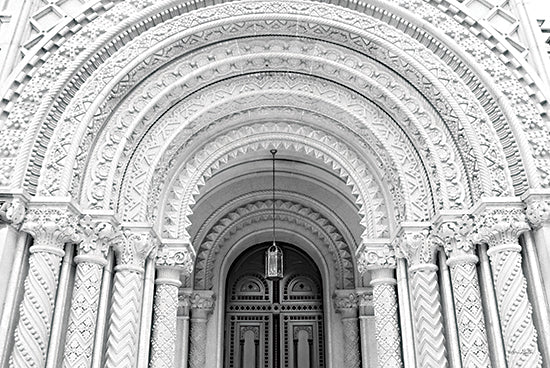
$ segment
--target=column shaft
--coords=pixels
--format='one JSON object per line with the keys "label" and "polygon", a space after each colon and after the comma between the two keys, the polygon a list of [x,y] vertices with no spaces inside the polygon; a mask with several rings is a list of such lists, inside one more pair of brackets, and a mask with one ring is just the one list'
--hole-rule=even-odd
{"label": "column shaft", "polygon": [[117,269],[115,266],[115,273],[111,309],[111,313],[107,346],[106,367],[111,368],[134,368],[137,360],[139,328],[143,285],[143,273],[137,270],[125,269]]}
{"label": "column shaft", "polygon": [[153,319],[150,368],[176,368],[176,345],[177,323],[178,297],[178,289],[181,284],[178,279],[178,270],[159,269],[156,284],[154,300]]}
{"label": "column shaft", "polygon": [[73,292],[65,348],[63,366],[67,368],[76,367],[86,368],[91,367],[96,323],[97,321],[99,302],[102,280],[103,268],[105,263],[101,262],[89,262],[79,261],[78,255],[76,259],[77,262],[74,287]]}
{"label": "column shaft", "polygon": [[45,244],[38,238],[30,249],[29,266],[28,274],[25,280],[24,294],[20,309],[20,318],[15,333],[15,345],[9,363],[9,367],[44,367],[50,334],[54,303],[59,277],[61,260],[64,253],[62,249],[63,245],[59,243],[57,247]]}
{"label": "column shaft", "polygon": [[453,296],[451,282],[451,277],[447,266],[445,253],[441,251],[439,253],[439,280],[440,284],[441,300],[446,337],[449,364],[450,368],[460,368],[463,366],[461,360],[461,354],[459,344],[459,335],[457,327],[457,317],[455,313],[455,306],[453,300]]}
{"label": "column shaft", "polygon": [[206,337],[207,315],[200,310],[192,310],[190,327],[189,354],[189,368],[201,368],[205,367],[206,359]]}
{"label": "column shaft", "polygon": [[495,288],[505,347],[508,367],[541,367],[542,363],[537,344],[537,335],[532,318],[532,309],[527,296],[527,287],[521,264],[520,246],[516,244],[506,244],[492,247],[488,251],[495,283]]}
{"label": "column shaft", "polygon": [[447,367],[448,365],[446,354],[445,341],[443,331],[443,326],[437,274],[437,266],[430,264],[421,264],[410,267],[410,277],[412,292],[413,307],[417,347],[417,351],[418,363],[420,367]]}
{"label": "column shaft", "polygon": [[391,272],[386,278],[374,278],[370,285],[373,285],[373,297],[376,332],[377,349],[379,366],[390,368],[401,368],[403,365],[401,355],[401,346],[398,319],[397,297],[395,290],[396,280],[392,277],[392,270],[374,270],[373,275],[377,272],[386,271]]}
{"label": "column shaft", "polygon": [[348,368],[360,368],[361,364],[361,359],[359,353],[359,340],[358,321],[356,316],[344,316],[342,320],[344,331],[344,351],[345,355],[344,359],[345,367]]}
{"label": "column shaft", "polygon": [[396,271],[397,279],[398,298],[400,323],[403,339],[403,361],[405,368],[416,368],[415,343],[413,332],[413,321],[411,307],[411,303],[409,291],[409,282],[407,276],[407,266],[404,259],[397,259],[397,267]]}
{"label": "column shaft", "polygon": [[465,255],[456,257],[451,256],[447,262],[451,271],[453,293],[459,330],[460,350],[464,367],[490,367],[489,351],[478,278],[476,269],[477,257],[473,255]]}

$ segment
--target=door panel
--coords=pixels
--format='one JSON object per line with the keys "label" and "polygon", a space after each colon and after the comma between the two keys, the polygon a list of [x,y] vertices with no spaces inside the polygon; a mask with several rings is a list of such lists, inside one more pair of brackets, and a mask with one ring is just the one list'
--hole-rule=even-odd
{"label": "door panel", "polygon": [[266,280],[263,275],[263,262],[266,246],[260,246],[238,258],[230,270],[227,286],[226,305],[225,364],[226,368],[321,368],[325,367],[324,350],[322,295],[321,280],[317,267],[304,253],[291,246],[283,245],[285,272],[282,280],[274,281]]}

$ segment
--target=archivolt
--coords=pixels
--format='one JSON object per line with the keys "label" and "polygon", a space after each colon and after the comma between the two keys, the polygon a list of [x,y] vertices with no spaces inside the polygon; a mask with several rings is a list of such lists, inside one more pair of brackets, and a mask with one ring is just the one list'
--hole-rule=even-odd
{"label": "archivolt", "polygon": [[[50,185],[50,183],[46,183],[44,186],[48,188],[48,191],[55,190],[55,186]],[[59,152],[64,151],[61,149],[56,149],[51,152]],[[49,178],[58,177],[56,176],[51,176],[45,175],[45,178]],[[383,55],[375,55],[381,59],[385,56]],[[55,161],[53,162],[59,162],[59,157],[53,160]],[[374,49],[371,45],[370,48],[371,52]],[[457,85],[453,85],[453,88],[458,88]],[[501,183],[504,181],[496,181],[495,182]],[[124,57],[126,61],[126,59],[128,55],[125,55]],[[72,165],[71,165],[67,165],[65,166],[72,167]],[[438,83],[436,80],[435,84],[437,85]],[[470,110],[473,106],[469,106]],[[462,115],[464,114],[458,113],[458,115]],[[448,93],[446,93],[446,95],[451,95]],[[87,87],[86,90],[90,90]],[[104,74],[102,77],[105,78]],[[377,41],[381,42],[380,40]],[[158,29],[157,32],[158,34]],[[464,120],[466,119],[461,119]],[[495,152],[497,151],[492,151]]]}
{"label": "archivolt", "polygon": [[[526,189],[517,150],[507,143],[512,140],[509,126],[502,125],[505,120],[516,129],[529,173],[534,187],[548,187],[550,178],[548,171],[548,151],[536,148],[548,146],[548,133],[535,107],[518,79],[506,67],[482,42],[464,29],[449,15],[442,13],[429,4],[423,2],[407,3],[408,8],[419,15],[428,14],[436,27],[461,35],[454,37],[461,46],[475,57],[483,69],[495,76],[493,80],[486,83],[496,96],[498,89],[506,91],[508,101],[505,97],[501,102],[505,108],[506,119],[502,119],[499,107],[485,91],[478,79],[450,52],[440,43],[405,21],[398,23],[408,32],[414,33],[424,44],[433,45],[440,57],[450,60],[471,87],[478,90],[487,111],[491,112],[490,116],[503,138],[505,147],[512,147],[506,153],[512,167],[516,188],[519,194]],[[63,99],[81,86],[78,80],[68,86],[66,92],[59,101],[59,108],[49,109],[54,100],[72,77],[76,70],[66,72],[66,77],[62,78],[43,104],[43,108],[37,112],[39,101],[64,69],[62,60],[75,60],[75,50],[97,37],[97,32],[90,32],[90,26],[85,32],[79,33],[80,38],[76,40],[74,36],[69,39],[71,45],[63,45],[54,57],[50,58],[31,81],[30,85],[23,90],[22,98],[15,100],[6,126],[8,131],[3,137],[9,140],[5,145],[6,155],[2,159],[2,170],[1,184],[18,186],[23,173],[29,162],[28,150],[31,146],[30,141],[39,136],[34,160],[37,166],[30,170],[27,179],[27,186],[33,193],[38,169],[41,163],[40,157],[56,121],[65,105]],[[367,19],[347,10],[319,4],[315,8],[317,18],[333,18],[335,22],[360,24],[369,23]],[[307,14],[313,7],[301,4],[263,3],[269,5],[272,12],[300,13]],[[105,26],[104,21],[110,17],[113,25],[118,20],[112,14],[122,14],[121,5],[93,25],[97,31]],[[395,38],[395,29],[369,24],[371,31],[374,27],[382,34],[390,35],[388,39]],[[95,68],[94,61],[77,76],[82,80]],[[230,13],[238,8],[242,15],[242,10],[240,3],[228,6],[223,14],[236,15]],[[114,32],[90,49],[98,50],[110,39],[116,37]],[[368,12],[375,16],[383,17],[385,13],[376,7],[369,7]],[[14,158],[21,146],[25,147],[21,153],[18,168],[14,170]],[[265,10],[252,3],[244,3],[257,14]],[[47,122],[43,132],[38,134],[36,129],[43,120]],[[204,19],[188,17],[189,24],[197,24]],[[28,130],[27,140],[21,144],[22,132]],[[61,158],[61,162],[72,168],[71,162]],[[443,37],[434,30],[432,26],[425,24],[433,33]],[[397,9],[396,13],[406,17],[406,12]],[[72,65],[82,66],[86,57],[81,57],[81,62]],[[29,130],[29,123],[35,114],[34,122]],[[13,184],[9,181],[15,171],[15,178]],[[395,63],[400,63],[399,57],[395,57]],[[539,172],[534,172],[534,165],[538,168]],[[395,22],[397,17],[392,17],[391,22]],[[477,69],[476,65],[471,65],[471,69]],[[128,7],[134,6],[128,0]],[[115,49],[115,43],[108,46]],[[167,17],[173,16],[167,11]],[[44,117],[50,111],[49,118]],[[527,132],[525,136],[519,130]],[[521,141],[528,138],[530,142]],[[120,37],[128,37],[127,33]],[[513,106],[513,110],[506,109]]]}
{"label": "archivolt", "polygon": [[[353,253],[340,232],[328,219],[319,213],[297,202],[276,200],[275,204],[276,208],[276,218],[284,229],[285,223],[294,223],[312,235],[318,241],[314,242],[320,247],[328,249],[336,269],[337,288],[355,288],[355,271]],[[228,213],[214,224],[197,250],[194,277],[194,289],[211,289],[212,283],[213,269],[217,255],[223,246],[232,243],[232,236],[241,229],[252,224],[265,222],[268,229],[271,223],[272,200],[267,200],[248,203]]]}

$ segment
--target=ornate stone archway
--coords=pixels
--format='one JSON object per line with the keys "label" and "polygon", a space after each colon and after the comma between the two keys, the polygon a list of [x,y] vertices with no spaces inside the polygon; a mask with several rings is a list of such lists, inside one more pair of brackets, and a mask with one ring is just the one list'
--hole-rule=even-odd
{"label": "ornate stone archway", "polygon": [[[537,256],[546,259],[550,161],[546,80],[539,64],[536,74],[490,16],[478,17],[471,3],[397,0],[393,2],[237,1],[224,2],[128,1],[99,2],[43,34],[10,78],[2,100],[0,174],[2,242],[0,261],[12,271],[10,281],[0,283],[0,296],[8,299],[1,312],[0,365],[29,366],[185,367],[189,347],[192,366],[219,366],[196,349],[207,341],[214,348],[220,339],[209,325],[210,311],[216,307],[214,284],[223,258],[239,240],[260,232],[267,215],[265,151],[275,146],[281,152],[282,187],[277,221],[318,248],[335,285],[333,325],[340,325],[342,357],[331,359],[333,366],[362,364],[404,366],[507,366],[534,367],[550,362],[550,324],[545,299],[550,289],[550,272],[540,268]],[[190,311],[194,330],[186,330]],[[69,269],[76,263],[74,283]]]}

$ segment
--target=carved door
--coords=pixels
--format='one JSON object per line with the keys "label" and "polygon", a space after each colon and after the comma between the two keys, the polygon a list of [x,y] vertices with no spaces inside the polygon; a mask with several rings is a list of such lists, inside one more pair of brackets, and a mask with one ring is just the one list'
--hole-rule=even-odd
{"label": "carved door", "polygon": [[227,282],[225,326],[225,368],[325,368],[322,294],[322,286],[319,271],[311,259],[304,253],[289,245],[281,246],[284,256],[284,277],[278,281],[267,281],[264,276],[264,255],[267,245],[260,245],[240,256],[231,268]]}

